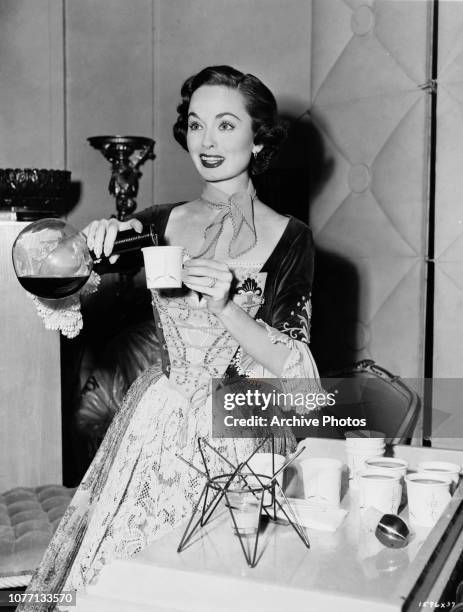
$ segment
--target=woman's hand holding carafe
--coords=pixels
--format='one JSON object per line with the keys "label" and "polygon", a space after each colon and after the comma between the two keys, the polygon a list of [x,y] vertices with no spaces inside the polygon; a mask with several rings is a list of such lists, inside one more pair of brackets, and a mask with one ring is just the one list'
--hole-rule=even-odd
{"label": "woman's hand holding carafe", "polygon": [[142,223],[137,219],[131,219],[127,221],[119,221],[114,218],[97,220],[93,221],[82,230],[87,238],[87,244],[89,249],[94,252],[98,259],[103,255],[109,258],[109,263],[113,263],[118,260],[119,255],[111,255],[118,232],[124,231],[133,228],[136,232],[141,233],[143,229]]}

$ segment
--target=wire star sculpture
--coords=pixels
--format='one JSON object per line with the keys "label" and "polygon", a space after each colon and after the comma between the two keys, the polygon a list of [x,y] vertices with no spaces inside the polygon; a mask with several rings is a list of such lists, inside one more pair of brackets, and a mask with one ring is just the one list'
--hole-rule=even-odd
{"label": "wire star sculpture", "polygon": [[[238,536],[242,551],[249,567],[255,567],[257,563],[257,555],[262,516],[266,515],[269,520],[277,521],[277,510],[280,510],[307,548],[310,548],[309,540],[282,488],[277,478],[289,464],[293,462],[304,449],[295,454],[279,469],[275,471],[274,437],[266,437],[246,460],[236,465],[216,449],[204,438],[198,438],[198,446],[204,469],[199,468],[177,454],[177,457],[206,478],[206,482],[196,503],[176,552],[181,553],[186,547],[195,533],[208,523],[222,500],[229,511],[234,528],[234,532]],[[269,439],[271,441],[272,465],[272,476],[256,473],[248,463]],[[211,476],[204,451],[206,446],[221,458],[228,471],[216,476]],[[244,538],[253,537],[255,542],[249,547],[245,546]]]}

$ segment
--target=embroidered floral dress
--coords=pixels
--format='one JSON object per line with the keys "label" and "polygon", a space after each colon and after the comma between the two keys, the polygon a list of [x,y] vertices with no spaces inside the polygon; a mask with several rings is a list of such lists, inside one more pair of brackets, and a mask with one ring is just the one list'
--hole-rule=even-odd
{"label": "embroidered floral dress", "polygon": [[[152,290],[154,314],[163,346],[163,372],[153,367],[142,374],[131,387],[119,412],[115,417],[96,456],[68,508],[29,585],[29,590],[50,593],[71,589],[81,589],[96,579],[103,566],[115,559],[131,556],[184,521],[191,512],[204,484],[203,478],[175,455],[180,455],[195,465],[201,465],[197,441],[200,435],[235,463],[249,456],[259,439],[216,439],[211,437],[211,379],[237,373],[259,377],[272,377],[271,373],[242,352],[238,344],[198,295],[183,289],[166,292]],[[313,247],[310,230],[302,223],[291,217],[282,237],[266,263],[228,261],[235,278],[232,299],[252,317],[266,327],[272,342],[284,342],[291,350],[282,374],[288,377],[319,378],[309,349],[310,299],[313,265]],[[148,209],[149,221],[155,221],[160,232],[164,230],[172,206]],[[287,453],[294,450],[295,439],[290,435],[279,440],[278,452]],[[223,472],[221,459],[211,452],[208,457],[211,474]],[[47,610],[43,604],[24,604],[18,610]]]}

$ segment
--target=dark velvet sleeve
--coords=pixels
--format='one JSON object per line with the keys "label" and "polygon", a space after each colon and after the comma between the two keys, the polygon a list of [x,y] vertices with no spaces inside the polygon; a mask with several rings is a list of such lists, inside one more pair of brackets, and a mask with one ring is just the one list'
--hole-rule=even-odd
{"label": "dark velvet sleeve", "polygon": [[308,344],[310,340],[311,296],[314,267],[314,246],[312,234],[309,228],[304,225],[288,249],[281,264],[276,280],[275,290],[270,315],[270,325],[292,338]]}

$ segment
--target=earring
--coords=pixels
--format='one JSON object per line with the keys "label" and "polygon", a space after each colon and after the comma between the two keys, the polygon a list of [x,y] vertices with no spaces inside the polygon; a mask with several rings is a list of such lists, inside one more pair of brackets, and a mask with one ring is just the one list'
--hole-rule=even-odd
{"label": "earring", "polygon": [[259,152],[255,151],[253,153],[254,160],[255,159],[257,158],[258,153]]}

